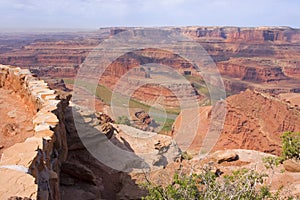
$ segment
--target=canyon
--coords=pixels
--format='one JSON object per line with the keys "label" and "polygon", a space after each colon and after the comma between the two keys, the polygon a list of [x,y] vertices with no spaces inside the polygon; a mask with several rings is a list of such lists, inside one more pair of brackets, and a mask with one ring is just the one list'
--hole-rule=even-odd
{"label": "canyon", "polygon": [[[162,48],[134,49],[111,61],[99,77],[87,76],[80,80],[87,84],[83,88],[77,76],[83,66],[87,65],[101,43],[127,31],[135,33],[136,28],[102,28],[97,31],[45,33],[0,33],[0,64],[0,91],[1,96],[0,147],[1,158],[0,163],[1,184],[5,186],[0,189],[0,199],[17,198],[48,199],[139,199],[148,193],[139,186],[144,183],[146,178],[158,184],[165,184],[171,181],[173,173],[178,169],[188,173],[192,170],[198,172],[209,163],[214,163],[215,169],[226,173],[242,167],[264,171],[263,158],[280,156],[282,152],[281,136],[285,131],[300,132],[300,30],[287,27],[262,27],[250,28],[228,27],[165,27],[161,29],[179,33],[203,48],[216,68],[222,81],[222,87],[208,83],[205,71],[211,73],[210,69],[196,65],[185,57]],[[282,186],[287,194],[300,195],[300,174],[281,164],[273,170],[265,170],[273,178],[267,179],[273,191]],[[158,110],[166,115],[160,114],[159,118],[171,119],[174,124],[162,134],[155,133],[153,129],[133,127],[134,114],[141,113],[149,119]],[[123,106],[125,95],[130,96],[128,116],[129,124],[116,124],[117,117],[126,115],[110,108],[120,104],[113,104],[113,98]],[[214,99],[209,88],[217,88],[224,95]],[[216,142],[208,152],[204,152],[202,148],[208,140],[212,142]],[[98,96],[92,93],[90,84],[94,84],[102,89]],[[185,152],[192,159],[182,159]],[[196,135],[191,139],[189,135],[194,131]],[[183,49],[193,49],[193,44]],[[98,66],[96,60],[90,63]],[[235,160],[227,157],[232,154]],[[193,122],[199,125],[193,127]]]}
{"label": "canyon", "polygon": [[[216,64],[224,80],[227,92],[230,93],[237,93],[247,88],[257,88],[267,91],[274,90],[278,90],[278,82],[282,82],[284,86],[281,90],[286,92],[299,90],[299,65],[298,54],[300,50],[299,44],[300,38],[300,30],[287,27],[265,27],[249,28],[227,27],[203,27],[169,28],[167,27],[163,29],[174,31],[178,31],[199,44],[206,50]],[[49,34],[45,33],[25,34],[9,34],[1,33],[0,38],[1,43],[0,50],[0,63],[17,66],[29,69],[40,76],[61,77],[75,77],[79,67],[93,50],[102,42],[125,30],[131,31],[135,28],[104,28],[97,31],[69,33],[65,32]],[[194,75],[199,75],[193,67],[193,65],[178,55],[159,49],[149,49],[145,50],[137,50],[127,53],[114,61],[107,68],[104,73],[100,82],[106,86],[111,88],[122,75],[129,70],[148,63],[157,63],[170,66],[181,74],[187,71]],[[146,72],[140,72],[140,76],[144,76]]]}

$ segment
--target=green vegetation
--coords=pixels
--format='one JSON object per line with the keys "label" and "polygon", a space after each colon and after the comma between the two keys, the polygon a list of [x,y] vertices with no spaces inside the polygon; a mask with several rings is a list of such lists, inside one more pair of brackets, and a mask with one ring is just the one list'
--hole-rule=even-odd
{"label": "green vegetation", "polygon": [[[128,99],[120,94],[113,94],[116,95],[115,102],[118,105],[129,105],[129,108],[138,108],[147,112],[149,112],[150,108],[155,112],[156,108],[150,107],[150,106],[143,103],[134,99],[130,98],[128,103]],[[161,129],[160,133],[164,134],[172,130],[172,126],[174,122],[175,121],[174,116],[178,115],[181,109],[177,109],[173,108],[175,109],[166,109],[166,114],[169,115],[173,115],[173,117],[169,118],[168,116],[166,119],[160,118],[159,119],[155,118],[156,122],[159,124],[163,124],[163,126]],[[103,101],[106,105],[111,105],[111,103],[113,92],[108,88],[102,85],[98,84],[95,92],[95,96]],[[79,81],[77,80],[76,84],[81,87],[82,87],[88,91],[86,92],[88,92],[92,93],[95,86],[92,83],[88,82]],[[75,80],[73,79],[64,79],[65,84],[75,84]],[[157,111],[157,113],[161,111],[157,109]]]}
{"label": "green vegetation", "polygon": [[173,124],[175,121],[174,119],[166,118],[164,122],[163,122],[159,120],[155,120],[160,124],[164,123],[163,124],[163,127],[161,129],[159,133],[162,134],[164,134],[170,132],[172,129]]}
{"label": "green vegetation", "polygon": [[[102,100],[105,104],[110,105],[111,101],[112,93],[112,91],[104,86],[101,85],[97,85],[96,91],[95,91],[95,96]],[[92,83],[80,81],[77,81],[76,83],[80,86],[88,90],[88,92],[94,92],[93,90],[94,86]],[[75,81],[76,80],[70,79],[64,79],[64,82],[68,84],[75,84]]]}
{"label": "green vegetation", "polygon": [[300,158],[300,132],[295,133],[293,132],[286,132],[281,136],[282,140],[282,155],[278,157],[269,156],[264,158],[263,157],[263,162],[266,168],[269,169],[269,168],[274,169],[274,167],[276,167],[285,160],[290,159],[294,159],[299,160]]}
{"label": "green vegetation", "polygon": [[[270,188],[265,184],[265,179],[269,175],[259,173],[254,170],[243,169],[231,172],[231,174],[219,177],[208,168],[206,168],[199,174],[184,175],[184,174],[179,175],[178,173],[175,174],[172,183],[164,187],[160,185],[156,185],[147,180],[147,182],[143,187],[148,191],[148,195],[141,199],[148,200],[204,200],[209,199],[224,200],[272,200],[283,199],[280,196],[282,188],[274,192],[270,192]],[[277,166],[283,161],[287,159],[300,159],[300,133],[285,132],[282,136],[283,151],[281,157],[272,156],[263,158],[263,161],[267,169],[271,168],[272,169]],[[182,158],[189,160],[190,158],[186,152],[182,152]],[[292,197],[288,197],[284,199],[295,199]]]}
{"label": "green vegetation", "polygon": [[[112,96],[113,92],[108,88],[102,85],[98,84],[95,92],[95,96],[96,96],[104,102],[105,104],[110,105],[111,105]],[[130,98],[129,101],[129,107],[132,108],[139,108],[144,110],[147,112],[149,111],[150,107],[150,106],[134,99]],[[77,81],[77,85],[83,87],[89,91],[89,92],[93,92],[92,90],[94,87],[95,86],[91,83],[87,82]],[[127,104],[127,98],[126,98],[120,94],[113,94],[116,95],[118,101],[117,103],[121,105],[123,104]],[[169,114],[179,114],[180,111],[181,110],[173,108],[175,109],[166,109],[166,112]],[[75,80],[71,79],[64,79],[64,82],[68,84],[75,84]],[[151,108],[154,109],[156,108]]]}
{"label": "green vegetation", "polygon": [[130,126],[131,125],[130,121],[127,116],[119,116],[116,121],[117,124],[124,124]]}
{"label": "green vegetation", "polygon": [[[225,91],[222,90],[224,89],[215,86],[207,82],[206,82],[200,77],[199,76],[185,75],[184,77],[192,84],[197,91],[198,93],[203,95],[207,98],[202,105],[210,105],[221,99],[211,99],[213,98],[220,97]],[[215,88],[211,91],[209,91],[209,88]]]}
{"label": "green vegetation", "polygon": [[229,199],[236,200],[240,199],[247,200],[279,199],[279,191],[274,194],[270,193],[269,187],[264,184],[265,174],[260,174],[253,170],[242,169],[237,171],[234,171],[230,174],[218,178],[216,174],[211,172],[210,168],[205,168],[201,174],[181,175],[175,173],[172,183],[164,187],[153,184],[148,181],[143,187],[147,189],[148,195],[141,199],[148,200],[205,200],[210,199],[225,200]]}
{"label": "green vegetation", "polygon": [[203,79],[202,78],[190,75],[185,75],[184,77],[192,84],[194,85],[195,89],[197,89],[198,92],[205,95],[207,97],[209,97],[209,92]]}
{"label": "green vegetation", "polygon": [[281,157],[267,156],[269,157],[264,157],[262,160],[266,169],[274,169],[274,167],[276,167],[283,161],[282,157]]}
{"label": "green vegetation", "polygon": [[186,151],[185,151],[181,153],[181,158],[184,160],[190,160],[194,157]]}
{"label": "green vegetation", "polygon": [[281,136],[282,140],[282,155],[283,159],[295,159],[300,160],[300,132],[286,132]]}

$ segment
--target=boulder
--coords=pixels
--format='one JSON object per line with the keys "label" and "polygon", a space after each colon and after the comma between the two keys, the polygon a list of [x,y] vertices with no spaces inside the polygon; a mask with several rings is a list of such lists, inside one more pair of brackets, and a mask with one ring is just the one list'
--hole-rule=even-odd
{"label": "boulder", "polygon": [[294,159],[290,159],[285,161],[284,160],[283,165],[285,169],[286,170],[290,172],[300,172],[300,161],[292,160]]}
{"label": "boulder", "polygon": [[163,141],[159,140],[154,144],[154,148],[157,150],[162,151],[162,150],[167,148],[172,143],[171,139],[170,141]]}
{"label": "boulder", "polygon": [[149,125],[152,121],[151,117],[144,111],[139,111],[135,113],[135,115],[138,119],[138,120],[144,124],[145,124]]}
{"label": "boulder", "polygon": [[155,130],[155,129],[160,125],[156,123],[154,119],[151,118],[149,114],[142,110],[142,111],[135,112],[135,116],[137,119],[138,120],[134,120],[134,126],[139,129],[145,131],[149,131],[154,132]]}
{"label": "boulder", "polygon": [[100,122],[100,124],[109,123],[114,123],[114,119],[113,121],[108,115],[101,112],[99,112],[95,113],[95,114],[97,118]]}
{"label": "boulder", "polygon": [[239,157],[235,152],[227,151],[218,151],[216,152],[211,155],[213,159],[215,159],[218,164],[225,162],[229,162],[238,160],[239,158]]}
{"label": "boulder", "polygon": [[104,134],[105,134],[108,139],[111,139],[115,131],[118,132],[116,128],[111,124],[113,123],[108,123],[110,122],[106,123],[105,123],[100,126],[100,131]]}

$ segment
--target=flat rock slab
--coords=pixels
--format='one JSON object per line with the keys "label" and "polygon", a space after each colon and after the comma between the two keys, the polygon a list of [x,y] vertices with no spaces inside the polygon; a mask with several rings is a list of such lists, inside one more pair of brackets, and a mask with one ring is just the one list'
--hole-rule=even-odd
{"label": "flat rock slab", "polygon": [[[0,191],[0,199],[7,199],[14,196],[23,197],[27,197],[32,199],[36,199],[37,185],[33,182],[35,181],[34,177],[26,173],[15,170],[10,169],[0,168],[0,186],[1,184]],[[13,186],[15,187],[10,187]]]}

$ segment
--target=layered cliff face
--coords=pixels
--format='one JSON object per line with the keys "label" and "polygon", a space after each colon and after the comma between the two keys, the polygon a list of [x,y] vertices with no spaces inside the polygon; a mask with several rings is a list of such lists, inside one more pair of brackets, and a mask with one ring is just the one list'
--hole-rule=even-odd
{"label": "layered cliff face", "polygon": [[[196,90],[184,77],[185,73],[199,77],[199,72],[194,68],[192,64],[188,62],[178,55],[163,50],[155,49],[144,49],[125,54],[109,65],[101,77],[100,84],[104,85],[112,90],[115,90],[116,85],[120,85],[127,90],[128,95],[140,101],[149,105],[157,103],[170,108],[178,108],[180,104],[180,100],[193,101],[197,101],[204,98],[204,94],[199,94]],[[126,95],[122,89],[118,91],[122,93]]]}
{"label": "layered cliff face", "polygon": [[[275,88],[282,85],[290,85],[290,79],[292,83],[299,84],[299,66],[298,57],[300,50],[300,30],[287,27],[264,27],[250,28],[228,27],[187,27],[185,28],[177,28],[176,31],[180,31],[188,37],[201,44],[204,48],[214,60],[219,68],[221,74],[225,76],[227,88],[229,93],[235,93],[240,91],[245,88],[255,88],[252,83],[259,83],[265,85],[281,82],[284,84],[273,85],[268,91],[272,91]],[[86,32],[34,34],[1,34],[0,39],[1,43],[0,48],[0,62],[7,64],[14,64],[25,68],[29,68],[35,73],[41,76],[64,77],[75,77],[80,65],[91,51],[103,40],[127,29],[125,28],[115,28],[111,29],[107,28],[92,32]],[[109,66],[104,74],[107,78],[102,83],[108,86],[112,86],[125,73],[137,66],[149,63],[158,63],[169,66],[182,73],[186,70],[193,72],[193,68],[190,63],[180,57],[169,52],[165,52],[157,49],[147,49],[146,51],[142,50],[129,53],[120,57]],[[298,88],[293,86],[286,90],[294,90]],[[236,79],[244,82],[236,83]],[[241,83],[244,87],[238,87]]]}
{"label": "layered cliff face", "polygon": [[300,42],[300,31],[287,27],[264,27],[250,28],[228,27],[195,27],[191,28],[186,28],[185,32],[195,37],[206,39],[209,38],[223,40],[227,42],[248,42],[261,43],[269,41],[274,42],[290,42],[295,43]]}
{"label": "layered cliff face", "polygon": [[0,39],[1,43],[0,48],[0,63],[13,65],[22,67],[23,68],[28,68],[41,76],[75,77],[77,69],[91,50],[97,46],[104,38],[108,37],[109,33],[108,30],[98,30],[100,31],[88,32],[68,32],[46,33],[24,33],[20,34],[14,33],[8,34],[4,33],[0,35]]}
{"label": "layered cliff face", "polygon": [[132,96],[133,98],[145,103],[148,105],[153,105],[158,104],[166,107],[167,108],[180,108],[180,104],[188,104],[189,101],[194,102],[200,101],[204,99],[205,97],[198,94],[196,90],[188,84],[179,84],[175,82],[173,84],[162,86],[159,84],[153,84],[145,85],[141,87],[134,91]]}
{"label": "layered cliff face", "polygon": [[299,65],[297,61],[291,61],[287,59],[265,58],[256,58],[232,58],[227,61],[222,61],[217,63],[218,68],[223,78],[226,90],[228,92],[232,94],[238,93],[248,88],[251,89],[255,89],[259,91],[276,94],[280,93],[293,92],[298,92],[300,83],[299,76]]}
{"label": "layered cliff face", "polygon": [[300,131],[300,110],[299,110],[291,105],[276,98],[260,93],[252,92],[248,90],[240,94],[231,96],[226,100],[227,104],[227,113],[222,133],[217,145],[216,145],[215,149],[234,148],[238,147],[243,148],[256,150],[275,154],[279,155],[281,152],[281,141],[280,137],[282,133],[289,131]]}
{"label": "layered cliff face", "polygon": [[269,59],[248,59],[250,58],[244,59],[237,58],[235,59],[231,59],[227,61],[219,62],[218,64],[218,68],[221,74],[230,77],[251,82],[259,82],[257,83],[267,82],[280,81],[289,79],[290,78],[284,74],[282,67],[278,64],[277,64],[275,60]]}
{"label": "layered cliff face", "polygon": [[[192,64],[180,56],[164,50],[156,49],[152,49],[148,49],[136,50],[137,51],[130,52],[122,56],[117,59],[106,68],[103,74],[104,78],[107,76],[112,77],[120,78],[129,71],[137,75],[140,75],[140,78],[146,78],[148,70],[153,68],[145,64],[150,64],[154,63],[167,66],[175,71],[182,74],[185,70],[190,72],[192,74],[198,74],[196,69],[194,68]],[[156,73],[159,73],[158,69],[156,69]],[[159,71],[165,73],[167,71]]]}
{"label": "layered cliff face", "polygon": [[[281,134],[287,131],[300,131],[300,111],[298,108],[287,102],[265,94],[248,90],[239,94],[231,96],[226,99],[226,118],[223,126],[219,127],[222,131],[217,143],[214,147],[212,151],[223,149],[234,149],[238,148],[255,150],[279,155],[281,152]],[[203,125],[199,127],[197,134],[189,150],[192,152],[199,152],[204,138],[208,133],[211,116],[211,111],[212,107],[204,107],[199,109],[200,117],[200,124]],[[180,115],[175,124],[175,130],[178,130],[178,126],[180,125]]]}
{"label": "layered cliff face", "polygon": [[[284,92],[297,90],[299,83],[299,60],[298,56],[300,51],[299,44],[299,30],[286,27],[265,27],[249,28],[227,27],[190,27],[185,29],[185,34],[192,37],[202,45],[214,59],[221,73],[224,77],[226,88],[229,93],[235,93],[242,91],[246,88],[255,88],[267,92],[275,91],[283,86],[285,87],[279,91]],[[254,84],[252,83],[259,83],[260,85]]]}

